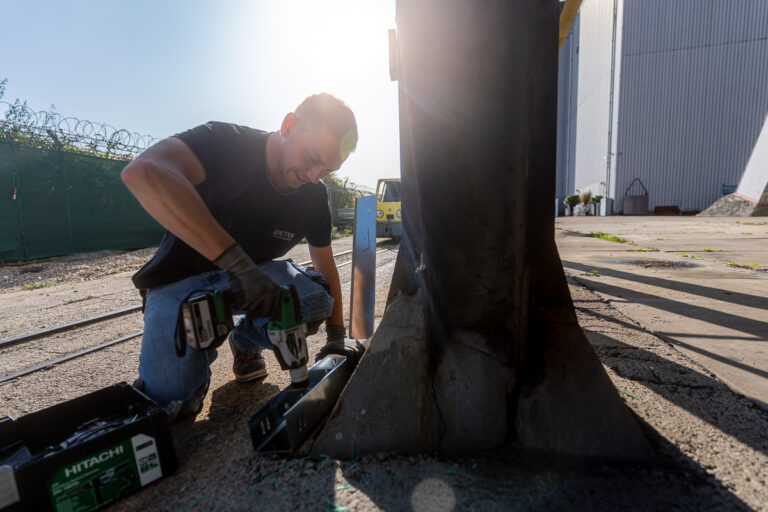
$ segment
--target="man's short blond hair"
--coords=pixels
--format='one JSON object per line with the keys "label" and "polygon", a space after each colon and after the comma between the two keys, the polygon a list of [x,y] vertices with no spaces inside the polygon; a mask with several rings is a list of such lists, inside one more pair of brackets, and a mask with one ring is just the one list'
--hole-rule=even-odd
{"label": "man's short blond hair", "polygon": [[307,123],[307,127],[318,126],[325,126],[340,142],[340,150],[343,161],[355,149],[358,139],[356,119],[350,107],[340,99],[328,93],[318,93],[305,98],[296,108],[295,113],[300,123]]}

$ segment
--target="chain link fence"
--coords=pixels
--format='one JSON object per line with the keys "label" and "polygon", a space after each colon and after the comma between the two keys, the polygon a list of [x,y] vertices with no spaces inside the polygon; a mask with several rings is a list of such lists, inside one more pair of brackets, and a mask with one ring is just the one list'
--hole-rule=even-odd
{"label": "chain link fence", "polygon": [[[17,99],[13,104],[0,100],[0,112],[5,108],[0,123],[0,260],[26,260],[59,255],[113,249],[128,249],[154,246],[160,242],[164,229],[147,214],[122,183],[119,173],[131,159],[154,142],[152,137],[113,128],[108,125],[62,116],[52,110],[36,112]],[[365,187],[357,185],[344,178],[329,177],[326,181],[334,226],[342,232],[346,222],[339,218],[339,210],[352,208],[356,196],[373,194]]]}
{"label": "chain link fence", "polygon": [[120,180],[120,172],[130,159],[152,143],[152,138],[87,121],[63,117],[51,112],[34,112],[19,101],[12,104],[0,101],[0,108],[5,107],[5,114],[0,123],[0,260],[25,260],[58,255],[112,249],[129,249],[157,245],[164,231],[143,209]]}
{"label": "chain link fence", "polygon": [[329,206],[331,210],[332,222],[333,226],[342,234],[346,228],[351,228],[354,217],[353,210],[355,202],[355,197],[369,195],[373,195],[373,192],[367,187],[356,184],[351,182],[347,179],[334,179],[328,180],[327,177],[324,181],[328,190]]}

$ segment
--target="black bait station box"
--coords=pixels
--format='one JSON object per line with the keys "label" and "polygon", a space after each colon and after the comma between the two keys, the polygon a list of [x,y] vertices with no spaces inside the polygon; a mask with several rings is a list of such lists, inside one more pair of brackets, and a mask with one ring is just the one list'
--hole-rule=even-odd
{"label": "black bait station box", "polygon": [[4,511],[91,511],[113,502],[175,470],[178,464],[171,437],[167,413],[153,401],[131,386],[123,382],[14,420],[8,416],[0,417],[0,508]]}

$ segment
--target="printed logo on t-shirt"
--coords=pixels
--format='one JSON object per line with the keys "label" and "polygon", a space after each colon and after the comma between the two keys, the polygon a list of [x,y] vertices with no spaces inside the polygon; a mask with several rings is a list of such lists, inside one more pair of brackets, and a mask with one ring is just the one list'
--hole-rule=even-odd
{"label": "printed logo on t-shirt", "polygon": [[274,238],[286,241],[291,241],[295,238],[295,233],[279,229],[275,229],[272,235]]}

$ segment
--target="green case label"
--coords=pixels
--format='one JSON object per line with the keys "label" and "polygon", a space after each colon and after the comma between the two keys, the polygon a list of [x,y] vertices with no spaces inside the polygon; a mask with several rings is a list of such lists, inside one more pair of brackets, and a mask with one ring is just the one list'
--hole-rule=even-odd
{"label": "green case label", "polygon": [[162,476],[156,445],[154,439],[143,434],[138,434],[132,438],[95,453],[90,456],[62,467],[56,473],[49,483],[49,492],[54,509],[58,512],[82,512],[91,511],[119,499],[130,492]]}

